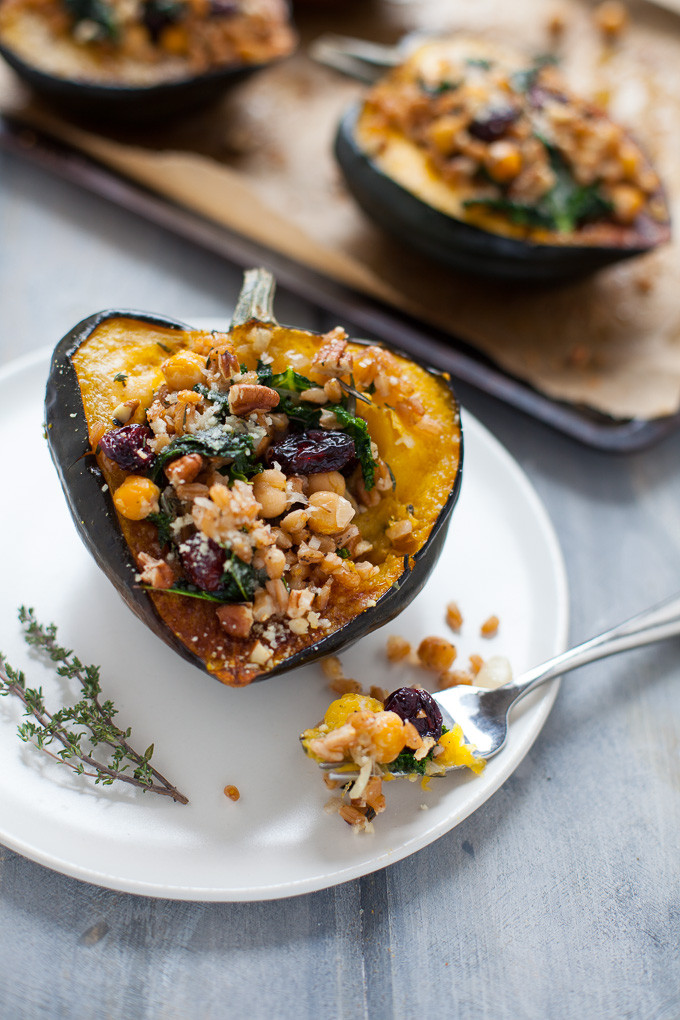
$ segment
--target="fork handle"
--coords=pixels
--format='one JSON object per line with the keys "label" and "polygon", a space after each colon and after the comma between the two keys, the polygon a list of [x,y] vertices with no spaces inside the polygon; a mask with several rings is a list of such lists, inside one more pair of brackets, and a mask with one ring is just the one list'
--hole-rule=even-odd
{"label": "fork handle", "polygon": [[614,654],[668,638],[680,635],[680,594],[676,594],[653,607],[644,611],[614,627],[554,657],[524,673],[515,680],[497,689],[498,693],[507,693],[508,707],[541,685],[572,669]]}
{"label": "fork handle", "polygon": [[317,62],[361,81],[373,83],[388,69],[393,67],[401,61],[399,47],[384,45],[350,37],[328,33],[320,36],[308,47],[308,55]]}

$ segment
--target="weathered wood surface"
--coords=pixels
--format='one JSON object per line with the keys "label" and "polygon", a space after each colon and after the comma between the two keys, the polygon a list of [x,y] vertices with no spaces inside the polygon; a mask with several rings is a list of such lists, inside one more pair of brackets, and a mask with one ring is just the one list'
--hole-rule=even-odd
{"label": "weathered wood surface", "polygon": [[[567,678],[544,731],[522,766],[495,796],[458,828],[418,854],[375,875],[323,892],[281,902],[231,905],[176,903],[114,893],[59,876],[0,847],[0,1018],[100,1018],[349,1017],[463,1016],[471,1020],[635,1018],[673,1020],[680,1016],[680,642],[674,641],[589,667]],[[146,308],[180,316],[221,314],[238,293],[239,273],[219,260],[7,156],[0,160],[0,363],[55,340],[80,317],[106,305]],[[582,638],[680,589],[680,435],[640,455],[618,458],[591,452],[470,390],[461,390],[465,405],[495,432],[526,470],[548,507],[565,553],[570,581],[573,640]],[[310,310],[281,295],[281,320],[319,326]]]}

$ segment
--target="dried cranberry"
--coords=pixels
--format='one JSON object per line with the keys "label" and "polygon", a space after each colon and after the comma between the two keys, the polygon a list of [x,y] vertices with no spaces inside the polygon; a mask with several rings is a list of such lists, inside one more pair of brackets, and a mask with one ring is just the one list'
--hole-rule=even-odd
{"label": "dried cranberry", "polygon": [[356,456],[354,440],[345,432],[332,430],[313,430],[307,432],[290,434],[283,439],[269,447],[267,454],[268,463],[279,462],[284,472],[296,474],[307,474],[331,471],[340,471],[354,463]]}
{"label": "dried cranberry", "polygon": [[405,721],[412,723],[423,738],[432,737],[437,741],[441,735],[443,722],[441,710],[428,691],[405,687],[392,692],[384,703],[385,710],[394,712]]}
{"label": "dried cranberry", "polygon": [[472,136],[482,141],[490,143],[501,138],[512,124],[518,119],[520,111],[512,106],[489,108],[480,113],[470,124],[468,130]]}
{"label": "dried cranberry", "polygon": [[104,434],[99,441],[99,447],[106,456],[124,469],[130,471],[147,471],[152,468],[155,461],[155,455],[148,445],[148,441],[152,438],[153,434],[147,425],[130,424],[114,429]]}
{"label": "dried cranberry", "polygon": [[239,13],[239,5],[233,0],[211,0],[210,5],[210,17],[232,17]]}
{"label": "dried cranberry", "polygon": [[214,591],[220,587],[226,556],[224,550],[211,539],[197,531],[179,545],[179,552],[183,569],[189,581],[201,589],[208,591]]}

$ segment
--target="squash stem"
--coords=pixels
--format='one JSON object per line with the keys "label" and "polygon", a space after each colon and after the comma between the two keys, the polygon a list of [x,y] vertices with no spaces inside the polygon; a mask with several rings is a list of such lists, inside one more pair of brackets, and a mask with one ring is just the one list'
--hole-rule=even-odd
{"label": "squash stem", "polygon": [[263,323],[277,324],[273,311],[273,303],[276,285],[273,275],[267,270],[263,268],[245,270],[243,283],[231,324],[232,327],[242,325],[254,319]]}

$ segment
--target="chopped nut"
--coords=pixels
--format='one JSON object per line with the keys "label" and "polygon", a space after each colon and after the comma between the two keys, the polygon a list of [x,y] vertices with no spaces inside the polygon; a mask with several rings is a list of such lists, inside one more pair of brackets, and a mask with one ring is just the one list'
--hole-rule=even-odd
{"label": "chopped nut", "polygon": [[228,604],[219,607],[215,612],[221,625],[231,636],[239,638],[246,638],[249,634],[254,620],[252,607],[244,604],[232,605],[234,604]]}
{"label": "chopped nut", "polygon": [[192,483],[203,468],[204,460],[201,454],[193,453],[181,457],[172,461],[165,466],[164,471],[167,477],[172,484]]}
{"label": "chopped nut", "polygon": [[413,532],[413,526],[411,520],[405,519],[395,523],[386,529],[386,535],[397,552],[408,553],[414,552],[417,547],[417,540]]}
{"label": "chopped nut", "polygon": [[388,660],[393,662],[400,661],[407,657],[411,651],[411,647],[410,643],[400,636],[396,635],[390,635],[387,640],[386,652]]}
{"label": "chopped nut", "polygon": [[265,590],[260,589],[255,593],[253,609],[253,619],[257,622],[263,622],[270,618],[274,613],[276,609],[272,596]]}
{"label": "chopped nut", "polygon": [[280,401],[279,394],[272,388],[260,385],[247,383],[237,383],[229,389],[229,407],[232,414],[242,416],[258,411],[267,411],[277,406]]}
{"label": "chopped nut", "polygon": [[456,632],[459,632],[463,623],[463,616],[456,602],[452,601],[446,606],[446,621],[450,628]]}
{"label": "chopped nut", "polygon": [[418,656],[421,663],[425,668],[439,672],[447,671],[456,657],[456,647],[442,637],[430,636],[422,640],[418,648]]}
{"label": "chopped nut", "polygon": [[473,681],[473,677],[471,673],[461,670],[449,671],[442,674],[438,679],[438,689],[444,690],[457,685],[471,685]]}
{"label": "chopped nut", "polygon": [[470,668],[474,676],[478,674],[484,664],[484,660],[483,657],[477,654],[473,654],[469,656]]}
{"label": "chopped nut", "polygon": [[339,326],[324,336],[325,343],[314,356],[313,365],[315,369],[325,375],[332,376],[339,376],[349,373],[352,368],[352,355],[347,352],[347,333]]}
{"label": "chopped nut", "polygon": [[311,607],[314,597],[314,593],[309,589],[294,590],[289,593],[288,602],[286,611],[289,618],[292,619],[299,618],[305,615]]}
{"label": "chopped nut", "polygon": [[340,676],[333,679],[328,686],[335,693],[341,695],[351,693],[362,694],[362,687],[360,683],[353,679]]}
{"label": "chopped nut", "polygon": [[353,826],[363,826],[366,822],[366,816],[357,808],[351,805],[344,804],[340,807],[339,812],[340,816],[349,824]]}
{"label": "chopped nut", "polygon": [[130,400],[120,404],[114,409],[112,417],[115,424],[122,426],[128,423],[141,403],[139,400]]}
{"label": "chopped nut", "polygon": [[270,650],[259,641],[257,641],[252,650],[250,656],[250,661],[258,665],[265,665],[271,656]]}
{"label": "chopped nut", "polygon": [[144,552],[140,552],[138,558],[138,564],[141,568],[140,581],[145,584],[157,589],[167,589],[173,585],[175,578],[172,568],[162,559],[157,559]]}
{"label": "chopped nut", "polygon": [[481,625],[480,632],[481,636],[487,638],[493,637],[497,634],[499,627],[500,620],[496,615],[492,615]]}
{"label": "chopped nut", "polygon": [[318,387],[313,387],[300,392],[300,399],[307,402],[322,405],[328,402],[328,397],[324,388]]}
{"label": "chopped nut", "polygon": [[322,661],[321,668],[324,675],[329,679],[337,679],[344,676],[344,671],[340,659],[336,656],[329,656]]}

